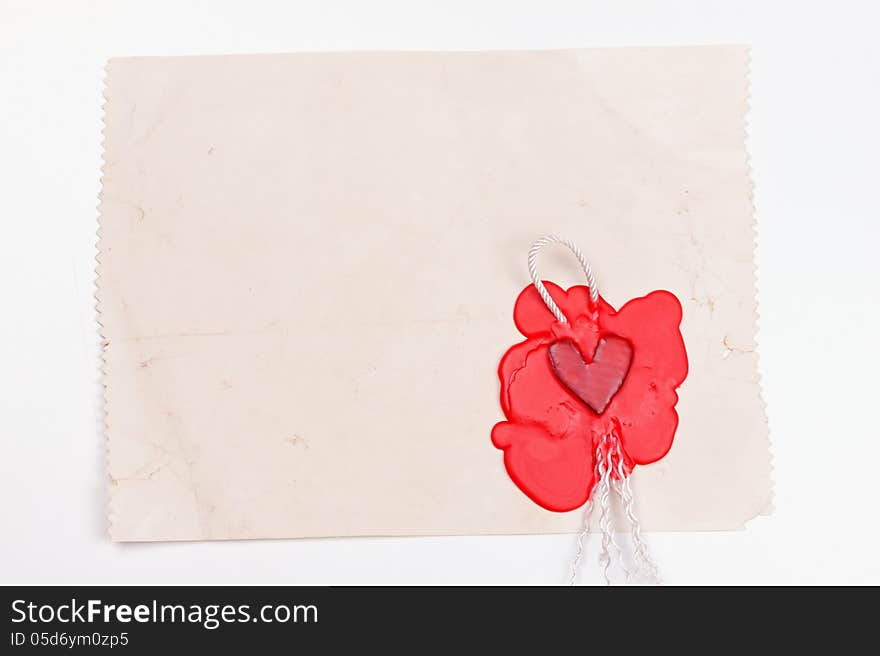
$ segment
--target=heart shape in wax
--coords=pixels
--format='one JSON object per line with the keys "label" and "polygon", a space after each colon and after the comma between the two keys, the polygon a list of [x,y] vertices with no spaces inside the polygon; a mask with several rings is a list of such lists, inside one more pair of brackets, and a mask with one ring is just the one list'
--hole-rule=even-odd
{"label": "heart shape in wax", "polygon": [[597,414],[602,414],[623,383],[629,370],[632,359],[632,347],[627,339],[608,333],[599,340],[591,362],[586,362],[576,343],[571,339],[562,339],[550,344],[548,351],[551,367],[558,380],[570,391]]}

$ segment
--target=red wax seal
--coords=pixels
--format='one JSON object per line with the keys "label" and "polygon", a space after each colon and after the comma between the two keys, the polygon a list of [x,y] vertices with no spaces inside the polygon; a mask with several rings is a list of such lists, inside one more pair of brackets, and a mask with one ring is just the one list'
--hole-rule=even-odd
{"label": "red wax seal", "polygon": [[687,357],[679,326],[683,312],[676,296],[664,290],[631,300],[616,311],[600,296],[592,306],[588,286],[575,286],[566,291],[551,282],[543,283],[568,322],[559,321],[532,284],[522,292],[515,303],[514,322],[526,339],[505,352],[499,367],[502,409],[507,420],[496,424],[492,432],[493,445],[503,450],[506,469],[517,486],[535,502],[551,511],[570,511],[583,505],[591,494],[595,476],[594,453],[603,436],[613,434],[619,437],[626,475],[635,465],[656,462],[670,450],[678,421],[675,405],[678,399],[676,391],[687,375]]}

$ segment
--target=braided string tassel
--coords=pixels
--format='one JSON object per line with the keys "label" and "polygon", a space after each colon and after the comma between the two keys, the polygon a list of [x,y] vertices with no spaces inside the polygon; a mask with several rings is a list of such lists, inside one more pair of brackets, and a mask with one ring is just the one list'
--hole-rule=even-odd
{"label": "braided string tassel", "polygon": [[[596,473],[597,483],[584,508],[582,528],[577,537],[575,554],[571,567],[570,585],[575,585],[578,570],[584,554],[584,545],[589,532],[589,519],[597,499],[600,510],[599,528],[602,537],[599,558],[606,584],[612,585],[611,572],[612,564],[616,561],[624,574],[626,583],[633,582],[638,576],[655,583],[660,583],[658,568],[648,553],[648,548],[641,534],[641,527],[634,508],[634,499],[628,475],[623,468],[623,456],[619,437],[615,430],[603,436],[596,448]],[[624,562],[623,551],[615,539],[611,505],[611,494],[613,490],[620,499],[629,525],[633,551],[634,570],[629,569]],[[612,480],[612,472],[617,473],[617,479]]]}

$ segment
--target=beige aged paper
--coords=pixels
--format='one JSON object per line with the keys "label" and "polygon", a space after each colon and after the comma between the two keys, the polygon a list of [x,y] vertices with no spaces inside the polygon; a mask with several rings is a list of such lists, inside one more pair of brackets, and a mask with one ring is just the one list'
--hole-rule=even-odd
{"label": "beige aged paper", "polygon": [[[748,91],[748,51],[738,46],[697,48],[465,53],[365,53],[114,59],[108,65],[98,291],[104,353],[111,538],[122,541],[564,532],[576,529],[580,513],[554,514],[536,506],[508,479],[489,431],[502,417],[496,368],[503,351],[521,339],[512,322],[513,301],[528,281],[525,252],[536,237],[553,231],[577,241],[593,261],[603,295],[614,305],[663,287],[681,299],[691,374],[680,390],[680,429],[668,457],[633,474],[638,511],[645,528],[664,530],[733,529],[770,507],[770,457],[754,349],[753,209],[744,138]],[[544,276],[566,286],[583,282],[577,264],[563,248],[542,254]]]}

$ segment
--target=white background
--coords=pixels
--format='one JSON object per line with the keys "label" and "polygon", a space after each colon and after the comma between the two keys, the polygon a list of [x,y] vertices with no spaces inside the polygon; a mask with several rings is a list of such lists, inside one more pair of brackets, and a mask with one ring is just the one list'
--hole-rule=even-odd
{"label": "white background", "polygon": [[[872,2],[593,2],[517,1],[223,2],[49,2],[0,0],[0,499],[0,583],[563,583],[572,549],[572,536],[342,539],[140,545],[114,545],[106,538],[105,481],[93,275],[100,160],[101,79],[104,62],[110,56],[374,49],[488,49],[746,43],[753,45],[750,139],[759,223],[760,356],[775,459],[776,514],[753,521],[743,533],[652,534],[647,537],[667,583],[880,583],[878,490],[880,461],[878,323],[880,184],[880,48],[877,36],[880,14]],[[595,537],[587,557],[585,581],[599,581]]]}

